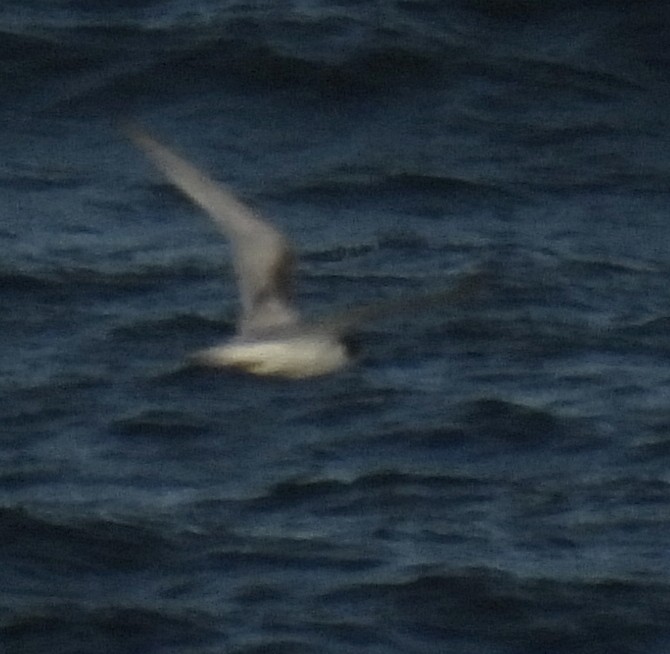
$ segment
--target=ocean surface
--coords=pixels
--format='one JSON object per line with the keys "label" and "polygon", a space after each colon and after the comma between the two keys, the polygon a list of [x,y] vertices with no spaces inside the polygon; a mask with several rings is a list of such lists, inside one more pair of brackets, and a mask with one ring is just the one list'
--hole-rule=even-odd
{"label": "ocean surface", "polygon": [[[8,654],[668,654],[670,647],[670,8],[667,2],[480,0],[298,1],[147,0],[143,1],[7,0],[0,9],[0,650]],[[307,315],[451,286],[474,270],[487,273],[482,289],[467,300],[367,325],[360,335],[364,353],[358,364],[330,377],[292,383],[187,367],[184,356],[234,334],[238,299],[227,244],[206,217],[164,182],[114,125],[130,116],[233,188],[291,237],[299,254],[299,300]]]}

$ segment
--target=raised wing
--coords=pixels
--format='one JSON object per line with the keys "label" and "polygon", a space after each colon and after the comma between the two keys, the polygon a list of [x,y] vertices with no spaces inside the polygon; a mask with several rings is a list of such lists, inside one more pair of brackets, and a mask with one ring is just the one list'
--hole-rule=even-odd
{"label": "raised wing", "polygon": [[203,172],[135,125],[125,125],[124,130],[134,143],[174,185],[209,214],[231,242],[234,266],[241,297],[242,313],[238,330],[243,334],[252,334],[291,324],[297,321],[299,315],[292,305],[293,262],[294,258],[288,243],[281,233],[238,200],[226,186],[216,182]]}

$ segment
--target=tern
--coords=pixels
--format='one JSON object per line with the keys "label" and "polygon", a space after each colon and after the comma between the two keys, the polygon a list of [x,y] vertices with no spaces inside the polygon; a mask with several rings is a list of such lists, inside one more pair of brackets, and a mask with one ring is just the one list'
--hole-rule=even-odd
{"label": "tern", "polygon": [[470,295],[479,279],[479,275],[471,275],[453,289],[346,310],[320,320],[304,321],[293,303],[293,272],[295,259],[292,247],[283,234],[252,209],[243,204],[227,186],[218,182],[151,135],[135,123],[123,125],[123,131],[172,184],[208,214],[230,242],[234,269],[241,300],[241,312],[235,336],[227,342],[196,352],[190,359],[200,365],[240,370],[257,375],[298,379],[320,376],[340,370],[356,358],[357,351],[353,337],[361,323],[447,300],[454,301]]}

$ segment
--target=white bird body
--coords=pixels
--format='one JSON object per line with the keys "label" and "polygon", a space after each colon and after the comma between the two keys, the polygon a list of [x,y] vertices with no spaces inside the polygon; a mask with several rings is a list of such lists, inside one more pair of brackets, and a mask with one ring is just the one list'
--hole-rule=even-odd
{"label": "white bird body", "polygon": [[319,376],[334,372],[345,366],[352,359],[345,344],[338,340],[319,335],[268,339],[245,339],[235,338],[226,343],[202,350],[193,355],[193,361],[206,365],[236,369],[258,375],[282,377],[297,379]]}

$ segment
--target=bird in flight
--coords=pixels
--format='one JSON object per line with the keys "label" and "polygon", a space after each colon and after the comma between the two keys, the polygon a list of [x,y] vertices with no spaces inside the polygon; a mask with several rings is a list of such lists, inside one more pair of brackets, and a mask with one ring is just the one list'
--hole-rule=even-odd
{"label": "bird in flight", "polygon": [[228,187],[218,182],[134,123],[122,126],[131,140],[165,176],[169,181],[211,217],[231,244],[233,263],[241,300],[241,312],[235,336],[227,342],[197,352],[190,358],[200,365],[240,370],[257,375],[299,379],[324,375],[341,369],[355,359],[356,347],[352,338],[362,323],[381,319],[393,314],[467,298],[479,285],[481,275],[477,274],[467,276],[454,288],[445,291],[388,301],[343,311],[319,320],[303,320],[293,303],[293,273],[295,257],[288,241],[276,228],[240,201]]}

